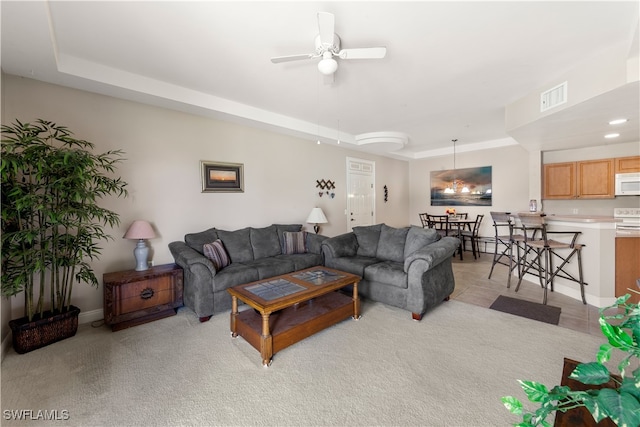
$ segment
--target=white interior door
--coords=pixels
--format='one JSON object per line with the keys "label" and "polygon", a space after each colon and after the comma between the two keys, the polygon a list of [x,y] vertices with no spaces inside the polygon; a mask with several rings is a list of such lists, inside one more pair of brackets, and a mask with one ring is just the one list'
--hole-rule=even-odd
{"label": "white interior door", "polygon": [[375,162],[352,158],[347,158],[347,184],[348,188],[347,199],[347,231],[351,232],[353,227],[375,224],[375,193],[374,189],[375,179]]}

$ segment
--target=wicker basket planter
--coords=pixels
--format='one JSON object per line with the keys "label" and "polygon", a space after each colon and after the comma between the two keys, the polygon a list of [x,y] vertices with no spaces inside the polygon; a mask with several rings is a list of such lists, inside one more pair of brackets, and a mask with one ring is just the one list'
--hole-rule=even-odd
{"label": "wicker basket planter", "polygon": [[29,322],[26,317],[9,321],[9,324],[12,332],[13,346],[16,352],[20,354],[26,353],[64,339],[71,337],[75,335],[78,327],[78,318],[80,309],[72,305],[68,311],[52,315],[50,311],[44,312],[43,318]]}

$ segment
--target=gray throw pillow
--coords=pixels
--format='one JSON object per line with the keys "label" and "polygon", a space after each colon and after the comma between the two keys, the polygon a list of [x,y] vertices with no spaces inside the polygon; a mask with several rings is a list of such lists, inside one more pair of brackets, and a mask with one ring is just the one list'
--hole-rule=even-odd
{"label": "gray throw pillow", "polygon": [[383,224],[377,224],[377,225],[353,227],[353,230],[358,244],[357,253],[355,253],[359,256],[372,257],[376,257],[376,254],[380,237],[380,231]]}
{"label": "gray throw pillow", "polygon": [[378,259],[386,261],[404,262],[404,252],[407,235],[409,231],[409,227],[399,228],[395,228],[382,224],[379,242],[376,255]]}

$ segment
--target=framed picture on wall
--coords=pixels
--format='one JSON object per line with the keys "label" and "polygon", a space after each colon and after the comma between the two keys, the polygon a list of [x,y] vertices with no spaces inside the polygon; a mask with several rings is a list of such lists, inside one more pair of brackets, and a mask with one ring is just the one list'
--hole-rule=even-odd
{"label": "framed picture on wall", "polygon": [[227,163],[207,161],[201,161],[202,192],[244,192],[243,164],[239,163]]}
{"label": "framed picture on wall", "polygon": [[433,171],[430,174],[430,192],[431,206],[492,206],[492,166],[486,166],[484,167],[479,167],[460,169]]}

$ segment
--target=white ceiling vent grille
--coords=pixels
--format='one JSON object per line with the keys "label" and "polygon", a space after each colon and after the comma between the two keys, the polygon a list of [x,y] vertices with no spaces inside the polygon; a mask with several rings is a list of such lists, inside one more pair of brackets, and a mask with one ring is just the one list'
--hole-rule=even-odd
{"label": "white ceiling vent grille", "polygon": [[567,83],[566,81],[546,91],[541,94],[540,107],[540,111],[543,112],[550,109],[567,102]]}

